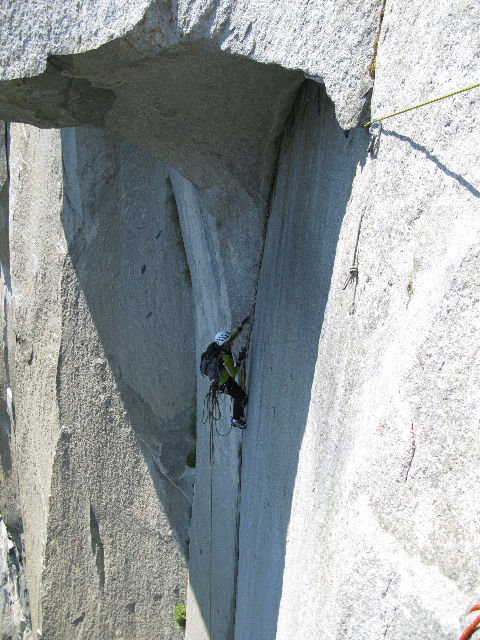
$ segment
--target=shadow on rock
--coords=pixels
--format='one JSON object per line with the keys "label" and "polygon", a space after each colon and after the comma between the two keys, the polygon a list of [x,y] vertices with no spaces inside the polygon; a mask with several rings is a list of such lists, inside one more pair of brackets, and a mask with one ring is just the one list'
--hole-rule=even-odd
{"label": "shadow on rock", "polygon": [[[99,439],[118,421],[131,426],[149,469],[157,493],[184,556],[188,553],[188,532],[194,475],[185,462],[192,445],[191,424],[195,414],[196,382],[194,360],[194,327],[191,282],[173,193],[166,165],[129,144],[114,141],[97,129],[64,129],[62,133],[64,172],[64,199],[63,224],[75,275],[64,287],[77,287],[89,310],[77,311],[89,315],[100,344],[97,356],[84,355],[92,373],[81,375],[78,384],[93,385],[95,398],[83,399],[83,403],[91,402],[92,438]],[[80,306],[73,300],[65,306],[64,335],[68,335],[69,305]],[[83,328],[79,327],[76,337],[70,330],[71,339],[79,342],[77,354],[83,349],[81,334]],[[63,366],[75,366],[74,354],[67,365],[68,352],[65,348]],[[118,415],[117,393],[121,397],[122,415]],[[111,465],[119,465],[119,474],[124,460],[110,460]],[[71,383],[65,393],[76,395]],[[121,437],[114,430],[108,437]],[[71,399],[67,398],[64,407],[72,405]],[[89,387],[82,393],[93,393]],[[102,407],[95,413],[95,405]]]}

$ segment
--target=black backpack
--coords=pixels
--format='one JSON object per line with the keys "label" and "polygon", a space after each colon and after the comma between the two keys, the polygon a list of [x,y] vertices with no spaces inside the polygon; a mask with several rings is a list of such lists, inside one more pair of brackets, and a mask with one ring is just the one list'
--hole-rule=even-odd
{"label": "black backpack", "polygon": [[200,372],[207,377],[213,382],[218,382],[219,374],[223,367],[223,363],[221,359],[221,351],[219,346],[214,341],[208,346],[206,351],[201,354]]}

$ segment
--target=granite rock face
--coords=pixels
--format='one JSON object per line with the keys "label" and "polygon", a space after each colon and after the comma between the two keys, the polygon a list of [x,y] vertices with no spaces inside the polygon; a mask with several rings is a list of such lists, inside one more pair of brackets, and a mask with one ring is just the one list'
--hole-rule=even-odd
{"label": "granite rock face", "polygon": [[[277,638],[303,637],[311,624],[324,628],[325,637],[403,637],[456,637],[465,623],[465,610],[479,598],[479,574],[472,561],[478,552],[478,478],[472,461],[478,454],[478,395],[474,387],[480,375],[477,336],[480,322],[478,281],[472,276],[480,257],[478,149],[472,144],[478,125],[479,89],[384,122],[376,150],[356,178],[339,242],[334,276],[320,342],[308,418],[299,457],[299,467],[291,511]],[[478,15],[471,13],[472,6],[462,2],[455,11],[438,4],[434,7],[410,6],[405,22],[405,7],[387,4],[380,41],[372,111],[380,115],[472,83],[478,73]],[[358,284],[341,291],[343,276],[349,271],[359,224]],[[413,47],[413,34],[417,34],[425,46]],[[304,549],[316,547],[318,552],[308,557]]]}
{"label": "granite rock face", "polygon": [[9,537],[3,519],[0,523],[0,573],[2,586],[0,592],[0,629],[1,637],[13,640],[32,640],[33,636],[29,621],[29,606],[25,575],[20,554],[13,539]]}
{"label": "granite rock face", "polygon": [[[175,603],[187,599],[187,640],[424,639],[452,640],[467,623],[467,608],[480,600],[478,472],[479,358],[480,165],[477,140],[480,88],[388,120],[370,131],[357,125],[369,115],[380,116],[478,81],[479,17],[472,3],[385,3],[221,1],[54,3],[8,1],[1,28],[0,118],[29,124],[6,124],[0,146],[0,258],[2,266],[3,357],[1,371],[1,512],[10,535],[25,556],[32,628],[50,640],[180,638],[183,633],[172,618]],[[199,356],[218,329],[231,327],[251,312],[254,319],[234,348],[248,341],[248,429],[229,431],[230,400],[221,397],[222,418],[211,428],[201,420],[207,384],[198,373]],[[10,616],[16,634],[20,631],[18,595]],[[193,471],[185,460],[195,447],[197,465]],[[367,70],[375,51],[375,83]]]}
{"label": "granite rock face", "polygon": [[189,178],[197,187],[219,187],[244,205],[246,196],[260,203],[268,197],[275,158],[275,146],[292,99],[305,76],[324,81],[336,102],[343,127],[355,126],[368,98],[372,82],[366,69],[373,53],[373,39],[378,24],[381,1],[345,3],[317,3],[313,9],[308,1],[263,3],[248,1],[233,3],[218,0],[171,3],[164,0],[156,2],[107,2],[90,11],[86,3],[30,2],[18,9],[16,1],[7,3],[2,29],[0,110],[6,120],[19,120],[43,127],[89,125],[102,126],[115,135],[146,146]]}
{"label": "granite rock face", "polygon": [[[140,157],[129,146],[105,140],[103,133],[86,130],[42,131],[22,125],[12,126],[11,179],[11,261],[13,273],[10,313],[14,319],[15,351],[9,350],[10,375],[14,384],[16,419],[12,443],[20,474],[19,491],[28,561],[27,572],[34,626],[51,638],[112,635],[120,628],[128,636],[146,637],[159,625],[167,638],[179,635],[171,613],[185,586],[185,559],[193,477],[184,460],[190,448],[190,430],[195,410],[195,385],[193,371],[194,328],[191,288],[175,204],[165,169],[153,159]],[[129,245],[139,233],[144,238],[133,253]],[[139,189],[150,196],[143,202],[135,197]],[[137,216],[129,218],[132,196]],[[68,583],[59,577],[69,575]]]}
{"label": "granite rock face", "polygon": [[[140,71],[138,61],[157,60],[157,71],[168,62],[169,48],[174,56],[178,45],[187,45],[190,49],[189,61],[191,70],[195,61],[195,51],[207,53],[224,52],[240,62],[239,57],[270,65],[278,65],[287,70],[298,70],[307,76],[325,84],[328,93],[335,102],[340,123],[346,128],[355,125],[372,84],[367,68],[373,53],[375,36],[383,2],[309,2],[311,0],[263,2],[248,0],[232,3],[228,0],[139,0],[127,3],[120,0],[105,0],[93,7],[86,3],[44,2],[28,1],[19,5],[17,0],[7,0],[4,6],[4,18],[0,32],[2,78],[6,80],[34,77],[57,70],[66,78],[78,76],[69,66],[57,65],[56,56],[97,52],[83,58],[88,64],[77,67],[89,75],[96,66],[98,75],[90,94],[93,99],[96,87],[106,89],[117,97],[116,87],[130,78],[115,81],[111,72],[130,62]],[[40,120],[40,126],[46,126],[45,115],[39,118],[40,102],[47,105],[55,99],[55,94],[43,95],[34,89],[42,85],[33,83],[25,89],[24,114]],[[238,66],[235,82],[223,87],[224,97],[242,78],[242,67]],[[64,101],[62,114],[57,119],[72,117],[72,110]],[[56,81],[72,95],[78,93],[57,76]],[[259,96],[265,88],[257,85],[255,95]],[[209,91],[215,87],[215,77],[211,77]],[[208,58],[197,68],[204,72]],[[98,107],[102,100],[99,92],[96,112],[103,112]],[[14,87],[11,96],[19,96],[18,87]],[[248,107],[245,94],[242,107]],[[102,86],[109,76],[110,84]],[[9,86],[4,84],[4,91],[9,92]]]}

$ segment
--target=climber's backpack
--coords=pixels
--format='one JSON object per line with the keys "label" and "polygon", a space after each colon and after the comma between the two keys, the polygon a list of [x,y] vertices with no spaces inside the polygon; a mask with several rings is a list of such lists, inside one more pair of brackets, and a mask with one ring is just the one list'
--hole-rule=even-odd
{"label": "climber's backpack", "polygon": [[221,351],[219,346],[213,341],[201,355],[200,371],[203,375],[208,377],[213,382],[218,382],[219,374],[223,367],[223,363],[221,360]]}

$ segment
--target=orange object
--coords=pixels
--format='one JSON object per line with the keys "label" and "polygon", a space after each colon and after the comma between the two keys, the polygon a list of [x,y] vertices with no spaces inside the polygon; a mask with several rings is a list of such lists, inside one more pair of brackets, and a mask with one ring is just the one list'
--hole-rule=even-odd
{"label": "orange object", "polygon": [[[479,626],[480,624],[480,614],[463,632],[459,638],[459,640],[468,640]],[[480,610],[480,603],[472,607],[469,612],[470,613],[477,610]]]}

